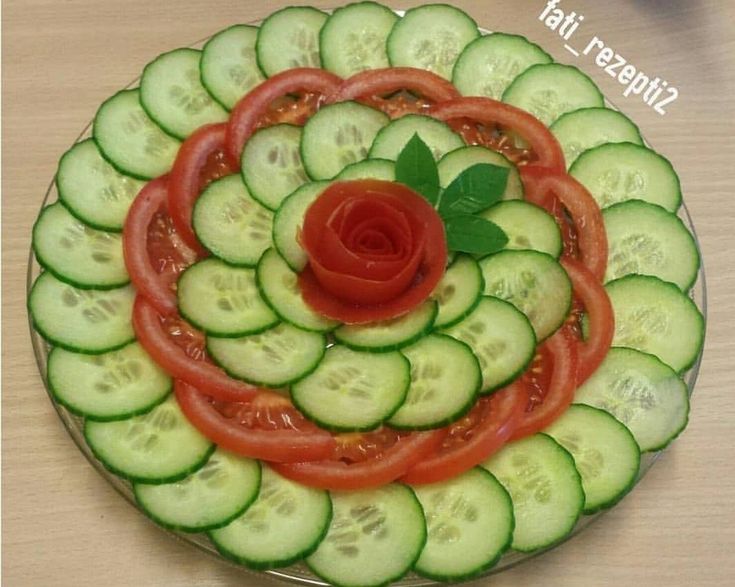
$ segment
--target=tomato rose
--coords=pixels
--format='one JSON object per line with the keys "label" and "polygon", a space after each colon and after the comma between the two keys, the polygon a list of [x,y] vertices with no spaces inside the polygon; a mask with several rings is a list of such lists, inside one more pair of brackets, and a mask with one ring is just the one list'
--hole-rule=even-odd
{"label": "tomato rose", "polygon": [[410,310],[428,297],[443,274],[447,252],[443,224],[437,213],[425,199],[401,184],[377,180],[360,180],[334,183],[326,189],[308,209],[304,219],[300,240],[309,258],[309,263],[299,277],[303,297],[308,304],[323,315],[348,323],[356,323],[393,318]]}

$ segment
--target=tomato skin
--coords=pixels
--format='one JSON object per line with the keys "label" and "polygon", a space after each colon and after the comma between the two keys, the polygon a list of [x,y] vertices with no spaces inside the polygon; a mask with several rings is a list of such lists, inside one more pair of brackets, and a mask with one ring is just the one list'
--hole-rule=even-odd
{"label": "tomato skin", "polygon": [[500,125],[509,132],[516,133],[528,142],[537,158],[533,164],[563,172],[566,168],[563,153],[559,144],[553,135],[543,123],[528,113],[516,107],[485,97],[463,97],[442,102],[430,108],[427,114],[443,121],[466,118],[484,125]]}
{"label": "tomato skin", "polygon": [[[563,205],[571,217],[576,233],[580,259],[585,266],[589,269],[598,281],[602,282],[606,271],[608,252],[608,242],[601,210],[594,199],[582,184],[566,173],[557,173],[552,170],[531,166],[520,168],[526,199],[544,208],[552,214],[556,213],[554,197]],[[564,222],[556,215],[559,222]]]}
{"label": "tomato skin", "polygon": [[281,463],[309,461],[327,458],[333,453],[336,443],[333,437],[326,431],[316,430],[305,431],[248,429],[231,422],[214,408],[205,395],[194,387],[180,380],[176,380],[174,390],[179,405],[190,422],[207,437],[223,448],[246,457]]}
{"label": "tomato skin", "polygon": [[366,70],[353,75],[342,82],[335,92],[328,96],[324,102],[328,104],[365,97],[381,96],[403,90],[408,90],[419,94],[432,102],[437,103],[460,97],[459,92],[451,83],[438,75],[426,70],[408,67],[392,67],[379,69]]}
{"label": "tomato skin", "polygon": [[[543,401],[532,406],[531,411],[526,410],[522,413],[509,440],[517,440],[541,431],[558,418],[572,403],[576,389],[577,356],[576,348],[569,330],[564,326],[542,344],[551,356],[552,364],[552,369]],[[519,383],[527,386],[529,397],[531,385],[526,378],[534,376],[531,370],[521,377]]]}
{"label": "tomato skin", "polygon": [[149,300],[142,295],[138,294],[134,303],[132,320],[135,333],[140,343],[157,364],[172,376],[196,387],[214,398],[226,401],[247,401],[256,396],[261,389],[233,379],[215,365],[202,361],[195,361],[180,347],[173,342],[162,327],[159,314]]}
{"label": "tomato skin", "polygon": [[[201,255],[206,253],[193,231],[191,222],[194,203],[202,191],[203,185],[216,178],[210,173],[206,174],[210,177],[201,178],[206,169],[208,161],[213,154],[224,151],[227,123],[203,125],[186,139],[180,148],[170,174],[168,186],[168,210],[176,230],[181,238],[188,246]],[[235,172],[237,168],[227,165],[222,169],[215,174],[220,176]]]}
{"label": "tomato skin", "polygon": [[225,142],[226,151],[230,164],[233,168],[239,168],[242,151],[246,142],[256,129],[258,123],[274,100],[288,94],[299,92],[315,92],[324,96],[332,94],[338,87],[342,79],[334,74],[318,68],[294,68],[274,75],[246,94],[235,106],[231,112],[227,127]]}
{"label": "tomato skin", "polygon": [[148,228],[153,218],[161,209],[166,207],[168,193],[167,188],[168,176],[163,176],[148,182],[136,197],[129,210],[123,228],[123,249],[125,264],[133,284],[140,293],[146,297],[159,313],[166,315],[177,312],[177,302],[176,297],[166,281],[156,272],[151,263],[148,253]]}
{"label": "tomato skin", "polygon": [[608,295],[600,281],[582,264],[570,259],[562,259],[561,263],[572,281],[574,293],[584,306],[588,319],[589,332],[586,340],[577,342],[578,364],[576,374],[576,385],[580,386],[591,375],[595,372],[606,356],[611,346],[614,334],[614,312]]}
{"label": "tomato skin", "polygon": [[331,490],[351,490],[372,488],[387,484],[399,478],[415,464],[435,450],[441,443],[446,433],[444,429],[413,433],[403,437],[377,457],[351,464],[336,460],[326,460],[322,461],[275,465],[274,469],[283,476],[308,486]]}
{"label": "tomato skin", "polygon": [[400,480],[406,483],[417,485],[438,482],[460,474],[483,462],[504,445],[514,432],[517,422],[526,404],[526,392],[524,387],[516,381],[505,388],[479,400],[482,404],[477,408],[484,410],[483,418],[472,431],[468,440],[447,447],[443,447],[412,467]]}

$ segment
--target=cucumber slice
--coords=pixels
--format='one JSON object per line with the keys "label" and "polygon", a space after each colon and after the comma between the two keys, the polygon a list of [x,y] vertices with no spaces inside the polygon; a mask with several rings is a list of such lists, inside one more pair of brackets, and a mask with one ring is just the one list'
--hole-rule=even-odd
{"label": "cucumber slice", "polygon": [[459,9],[445,4],[430,4],[409,9],[401,20],[396,23],[387,41],[387,50],[391,66],[405,66],[426,69],[450,80],[455,62],[466,46],[480,35],[476,22],[468,15]]}
{"label": "cucumber slice", "polygon": [[140,84],[140,103],[151,118],[168,134],[183,140],[204,124],[227,121],[228,116],[227,111],[213,99],[201,83],[200,70],[201,51],[188,48],[181,48],[160,55],[144,68]]}
{"label": "cucumber slice", "polygon": [[270,210],[276,210],[287,196],[308,180],[301,161],[300,148],[302,129],[293,125],[279,124],[257,131],[248,141],[243,150],[241,162],[243,179],[253,198]]}
{"label": "cucumber slice", "polygon": [[479,265],[471,256],[459,254],[454,260],[447,270],[431,296],[438,302],[438,313],[434,324],[435,328],[447,328],[457,323],[467,316],[477,305],[480,301],[484,285],[484,281]]}
{"label": "cucumber slice", "polygon": [[198,238],[206,249],[229,264],[252,267],[256,265],[261,255],[271,244],[273,221],[273,213],[252,198],[240,176],[230,175],[221,178],[209,184],[196,201],[192,215],[192,226]]}
{"label": "cucumber slice", "polygon": [[339,345],[328,348],[324,358],[314,372],[291,387],[292,400],[302,413],[324,428],[342,431],[363,431],[375,429],[392,415],[405,400],[410,382],[410,365],[407,359],[398,352],[374,353],[355,351]]}
{"label": "cucumber slice", "polygon": [[505,248],[511,250],[535,250],[558,258],[562,251],[562,241],[560,228],[555,219],[542,208],[526,201],[516,200],[496,203],[479,215],[497,224],[508,236],[508,242]]}
{"label": "cucumber slice", "polygon": [[561,326],[569,313],[572,297],[571,281],[562,266],[551,256],[537,251],[522,251],[506,250],[484,258],[479,262],[485,282],[484,293],[509,301],[526,315],[534,328],[538,342],[543,341]]}
{"label": "cucumber slice", "polygon": [[579,156],[570,169],[570,174],[586,187],[601,208],[632,199],[638,199],[659,205],[671,212],[676,212],[681,205],[682,197],[679,179],[670,162],[659,154],[643,146],[631,143],[612,143],[598,146],[585,152]]}
{"label": "cucumber slice", "polygon": [[322,107],[315,115],[311,117],[304,127],[301,145],[301,154],[305,169],[311,178],[317,180],[333,178],[349,164],[365,159],[378,131],[389,123],[389,118],[383,113],[366,105],[348,101]]}
{"label": "cucumber slice", "polygon": [[567,168],[571,166],[580,154],[592,148],[607,143],[631,142],[642,146],[643,140],[637,126],[621,112],[602,107],[594,107],[576,110],[565,114],[558,118],[550,128],[562,148]]}
{"label": "cucumber slice", "polygon": [[274,470],[263,464],[260,491],[254,503],[240,516],[224,527],[211,531],[208,536],[223,556],[254,569],[266,569],[286,566],[312,553],[324,537],[332,517],[332,504],[327,492],[302,485],[278,475]]}
{"label": "cucumber slice", "polygon": [[663,449],[686,427],[689,411],[688,387],[672,369],[652,355],[621,347],[611,349],[598,369],[576,392],[575,402],[590,405],[604,410],[611,414],[629,429],[643,452]]}
{"label": "cucumber slice", "polygon": [[624,346],[653,354],[680,374],[685,371],[694,363],[702,348],[704,336],[704,318],[692,300],[679,290],[677,286],[654,277],[639,275],[630,275],[608,283],[605,287],[614,310],[615,328],[612,346]]}
{"label": "cucumber slice", "polygon": [[108,289],[123,286],[130,281],[124,261],[121,234],[97,230],[86,225],[71,214],[61,203],[57,202],[43,209],[33,227],[32,246],[39,264],[59,279],[76,287],[84,288]]}
{"label": "cucumber slice", "polygon": [[386,41],[398,17],[391,9],[375,2],[363,1],[338,8],[329,17],[320,32],[320,51],[323,67],[341,77],[346,78],[363,70],[370,69],[387,68],[389,64],[386,48]]}
{"label": "cucumber slice", "polygon": [[131,321],[135,290],[130,286],[106,290],[86,289],[79,289],[58,280],[48,272],[44,272],[36,280],[29,295],[28,307],[35,329],[50,343],[70,351],[97,354],[121,348],[134,340],[135,336]]}
{"label": "cucumber slice", "polygon": [[480,146],[463,146],[444,155],[438,163],[438,171],[441,185],[446,188],[462,172],[476,164],[485,163],[510,168],[505,189],[502,199],[506,200],[523,198],[524,192],[519,173],[515,165],[502,154]]}
{"label": "cucumber slice", "polygon": [[307,330],[322,332],[329,331],[337,327],[339,323],[328,319],[313,311],[302,299],[298,283],[298,276],[287,264],[275,249],[269,249],[261,258],[256,271],[256,278],[259,290],[263,298],[281,319],[297,327]]}
{"label": "cucumber slice", "polygon": [[327,534],[315,552],[306,559],[308,566],[316,575],[333,584],[345,587],[369,587],[385,585],[405,575],[418,558],[426,540],[426,527],[423,511],[413,491],[405,485],[390,484],[376,489],[332,493],[333,515]]}
{"label": "cucumber slice", "polygon": [[156,364],[136,341],[116,351],[95,355],[70,352],[60,348],[53,348],[48,357],[48,382],[55,399],[76,415],[99,421],[125,419],[148,411],[163,401],[169,394],[172,388],[171,377]]}
{"label": "cucumber slice", "polygon": [[696,280],[700,265],[700,258],[693,236],[678,217],[659,206],[636,200],[630,200],[606,208],[602,213],[609,244],[608,261],[605,280],[609,281],[630,274],[652,275],[666,281],[673,282],[684,291],[689,290]]}
{"label": "cucumber slice", "polygon": [[546,548],[563,540],[573,529],[582,512],[585,498],[580,475],[569,452],[549,436],[541,433],[508,444],[482,465],[497,478],[509,493],[512,499],[515,518],[512,549],[522,552],[531,552]]}
{"label": "cucumber slice", "polygon": [[428,538],[415,567],[418,574],[440,581],[448,581],[464,579],[477,575],[493,566],[511,544],[515,522],[511,498],[502,485],[484,469],[476,467],[459,476],[443,482],[415,487],[414,490],[425,512]]}
{"label": "cucumber slice", "polygon": [[604,106],[604,98],[595,84],[589,77],[576,67],[554,63],[532,65],[522,73],[507,87],[502,96],[503,101],[531,113],[548,126],[565,113],[583,108]]}
{"label": "cucumber slice", "polygon": [[121,231],[129,208],[134,198],[145,184],[141,181],[120,173],[103,158],[95,142],[90,138],[76,144],[61,157],[55,180],[60,200],[72,214],[88,225],[99,230]]}
{"label": "cucumber slice", "polygon": [[149,517],[159,524],[169,529],[187,532],[200,532],[224,526],[244,512],[257,497],[260,486],[261,473],[259,461],[241,457],[218,448],[203,466],[180,481],[162,484],[135,483],[133,489],[137,503]]}
{"label": "cucumber slice", "polygon": [[467,345],[446,335],[432,334],[421,339],[410,347],[403,349],[402,353],[408,358],[411,368],[411,381],[406,399],[389,420],[391,426],[401,429],[430,429],[439,427],[457,420],[470,410],[474,404],[482,382],[482,376],[478,360]]}
{"label": "cucumber slice", "polygon": [[385,159],[365,159],[351,164],[344,168],[335,179],[342,180],[367,179],[377,179],[387,181],[395,181],[395,162]]}
{"label": "cucumber slice", "polygon": [[391,122],[380,130],[376,136],[369,153],[370,158],[381,158],[395,161],[405,146],[414,134],[418,134],[431,150],[437,161],[447,153],[465,145],[462,138],[451,130],[449,126],[442,122],[427,116],[414,114],[407,114]]}
{"label": "cucumber slice", "polygon": [[108,422],[85,421],[84,436],[95,457],[112,472],[131,481],[149,483],[168,483],[182,479],[203,466],[216,447],[192,425],[181,411],[174,397],[170,396],[166,401],[144,414],[120,421]]}
{"label": "cucumber slice", "polygon": [[203,47],[200,64],[200,76],[202,84],[213,97],[227,110],[231,110],[240,99],[266,78],[257,65],[255,47],[258,31],[257,27],[246,25],[234,25],[212,36]]}
{"label": "cucumber slice", "polygon": [[408,345],[423,337],[433,326],[438,309],[437,303],[432,300],[428,300],[409,312],[394,319],[379,321],[367,324],[352,325],[348,324],[340,326],[334,333],[335,339],[339,342],[355,350],[377,351],[381,352],[399,349]]}
{"label": "cucumber slice", "polygon": [[286,386],[304,377],[316,369],[324,356],[327,341],[322,334],[302,330],[281,322],[276,326],[262,333],[238,338],[224,338],[208,337],[207,342],[207,350],[217,364],[233,377],[261,386],[277,388]]}
{"label": "cucumber slice", "polygon": [[467,344],[478,358],[482,374],[481,393],[489,393],[507,384],[523,372],[533,359],[536,348],[536,337],[531,324],[524,314],[509,303],[497,298],[483,296],[474,310],[464,319],[444,332]]}
{"label": "cucumber slice", "polygon": [[519,35],[500,33],[493,33],[476,39],[466,46],[455,63],[452,74],[452,82],[463,96],[483,96],[500,100],[505,90],[515,78],[532,65],[550,63],[554,59],[539,46]]}
{"label": "cucumber slice", "polygon": [[93,123],[93,137],[103,157],[119,172],[143,180],[152,179],[168,172],[171,168],[180,146],[180,142],[167,134],[151,119],[142,107],[139,100],[140,89],[120,91],[104,102],[97,111]]}
{"label": "cucumber slice", "polygon": [[302,7],[288,7],[273,13],[264,20],[259,30],[256,45],[257,60],[261,70],[269,77],[285,70],[298,67],[310,67],[317,68],[321,66],[319,50],[319,33],[329,15],[312,7],[300,6]]}
{"label": "cucumber slice", "polygon": [[587,405],[576,404],[569,407],[566,412],[545,431],[571,453],[575,461],[575,465],[580,474],[585,495],[584,513],[589,514],[610,507],[619,501],[633,486],[638,473],[640,464],[640,450],[633,436],[627,428],[607,412]]}
{"label": "cucumber slice", "polygon": [[209,258],[198,262],[186,269],[178,279],[178,304],[180,315],[207,334],[224,337],[232,337],[264,331],[278,323],[278,318],[260,296],[256,282],[255,269],[232,267],[217,259]]}
{"label": "cucumber slice", "polygon": [[305,267],[308,261],[308,257],[298,241],[298,235],[302,227],[304,216],[308,208],[329,184],[329,182],[311,182],[303,185],[288,196],[283,202],[276,212],[273,223],[273,242],[276,248],[286,262],[294,271],[299,272]]}

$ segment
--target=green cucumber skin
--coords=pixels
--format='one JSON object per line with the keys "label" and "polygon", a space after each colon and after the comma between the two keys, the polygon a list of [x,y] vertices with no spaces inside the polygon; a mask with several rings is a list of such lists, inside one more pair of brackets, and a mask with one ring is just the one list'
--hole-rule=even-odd
{"label": "green cucumber skin", "polygon": [[[150,510],[145,507],[138,493],[138,483],[133,483],[133,493],[137,504],[146,515],[157,524],[169,530],[185,532],[189,533],[206,532],[225,526],[245,512],[252,504],[257,499],[259,491],[254,492],[248,501],[234,514],[225,519],[220,522],[200,527],[190,527],[182,525],[171,524],[154,515]],[[255,462],[258,463],[258,486],[262,475],[262,466],[259,460]]]}
{"label": "green cucumber skin", "polygon": [[151,478],[141,477],[130,475],[120,470],[106,462],[102,456],[98,453],[88,437],[88,423],[93,421],[85,421],[83,431],[84,438],[87,445],[97,460],[108,470],[119,477],[132,483],[161,484],[171,483],[180,481],[201,468],[209,459],[216,449],[218,445],[212,444],[204,454],[201,460],[182,472],[167,477]]}
{"label": "green cucumber skin", "polygon": [[[441,324],[435,323],[434,326],[434,330],[437,331],[455,326],[474,311],[480,303],[483,296],[485,285],[484,276],[480,267],[476,261],[474,266],[478,275],[480,287],[477,296],[473,302],[462,314],[451,320]],[[452,261],[447,269],[448,269],[458,261],[461,257],[457,256]]]}

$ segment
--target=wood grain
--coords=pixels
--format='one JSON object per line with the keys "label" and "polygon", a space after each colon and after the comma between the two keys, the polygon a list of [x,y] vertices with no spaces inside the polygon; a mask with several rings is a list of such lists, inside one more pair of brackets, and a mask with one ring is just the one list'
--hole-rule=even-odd
{"label": "wood grain", "polygon": [[[83,458],[60,423],[44,391],[31,350],[25,304],[26,276],[31,227],[59,159],[90,119],[101,101],[138,76],[143,66],[158,53],[199,40],[233,23],[257,20],[286,3],[249,0],[177,1],[7,0],[3,6],[3,295],[2,404],[3,584],[8,586],[191,585],[219,587],[273,584],[264,578],[237,570],[168,537],[125,502]],[[635,98],[623,98],[620,85],[594,65],[591,55],[574,58],[563,49],[563,41],[536,21],[543,0],[455,1],[485,27],[528,35],[563,62],[576,64],[592,76],[610,100],[638,123],[645,137],[676,165],[699,236],[707,275],[709,314],[706,348],[688,429],[625,500],[578,536],[558,548],[491,579],[476,581],[473,585],[657,586],[718,586],[731,584],[735,575],[735,471],[733,464],[733,324],[735,281],[732,258],[735,217],[733,186],[735,59],[735,6],[732,2],[675,0],[599,2],[591,0],[563,0],[562,7],[583,13],[586,19],[576,38],[578,45],[596,34],[643,71],[663,77],[680,89],[680,97],[662,117]],[[399,9],[414,3],[386,2]],[[314,2],[327,8],[334,2]]]}

